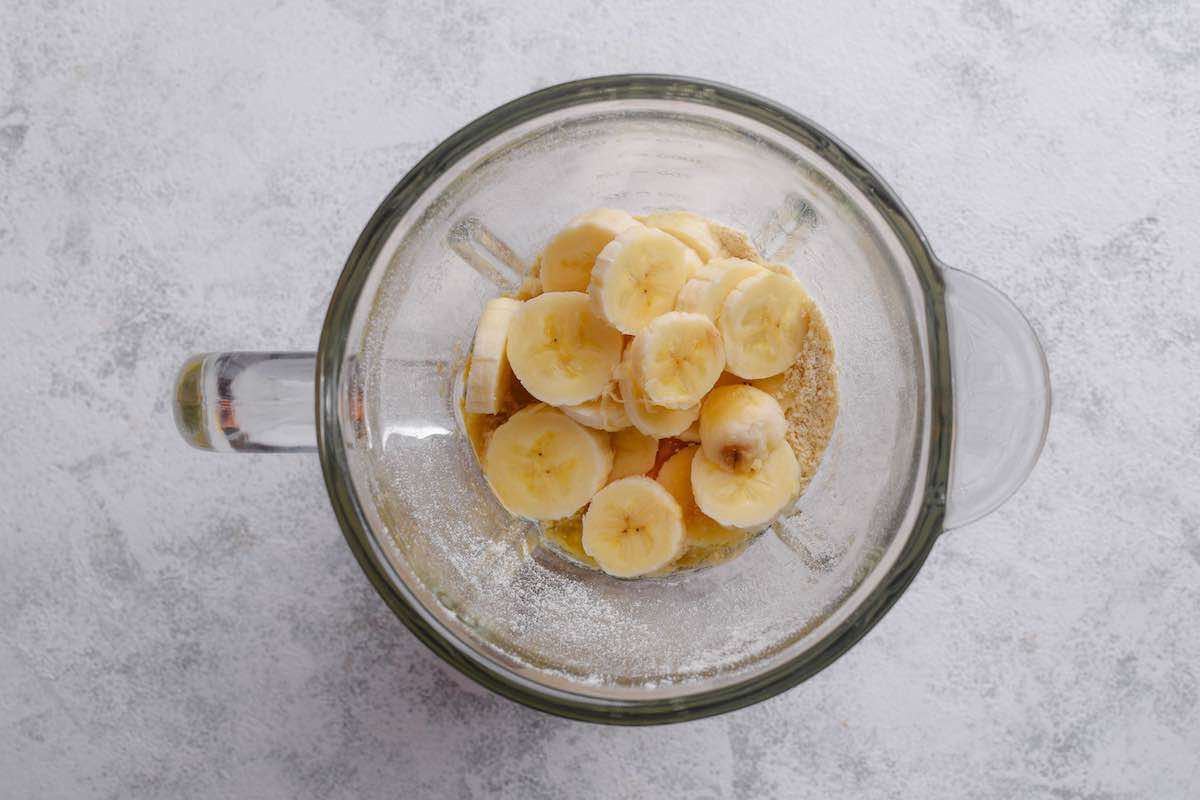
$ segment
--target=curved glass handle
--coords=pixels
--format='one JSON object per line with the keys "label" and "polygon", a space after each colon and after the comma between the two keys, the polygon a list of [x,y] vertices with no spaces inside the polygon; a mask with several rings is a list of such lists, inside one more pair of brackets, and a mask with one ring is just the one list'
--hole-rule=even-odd
{"label": "curved glass handle", "polygon": [[947,531],[979,519],[1001,505],[1017,490],[1034,467],[1045,440],[1050,417],[1051,393],[1047,363],[1039,340],[1026,318],[1007,296],[975,275],[944,267],[954,405],[954,433],[949,488],[944,526]]}
{"label": "curved glass handle", "polygon": [[196,448],[224,452],[316,452],[315,382],[316,354],[310,353],[225,352],[194,356],[184,364],[175,382],[174,411],[177,427],[186,441]]}

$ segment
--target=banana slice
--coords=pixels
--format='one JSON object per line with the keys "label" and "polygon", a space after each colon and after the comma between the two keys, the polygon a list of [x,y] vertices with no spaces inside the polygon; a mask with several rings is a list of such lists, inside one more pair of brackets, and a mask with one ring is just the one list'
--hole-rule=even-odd
{"label": "banana slice", "polygon": [[713,321],[717,320],[721,312],[724,301],[737,285],[747,278],[767,272],[767,268],[750,260],[731,258],[725,258],[712,261],[704,265],[682,288],[677,299],[676,306],[677,310],[703,314]]}
{"label": "banana slice", "polygon": [[623,478],[608,485],[594,496],[583,518],[582,544],[585,552],[596,561],[605,572],[616,577],[631,578],[647,574],[666,566],[681,553],[685,537],[681,507],[668,491],[652,479],[643,476]]}
{"label": "banana slice", "polygon": [[587,295],[581,292],[548,292],[526,301],[516,314],[509,328],[507,354],[512,370],[523,386],[537,399],[553,405],[577,405],[598,398],[612,379],[614,367],[620,362],[623,345],[622,336],[595,314]]}
{"label": "banana slice", "polygon": [[755,529],[769,524],[800,492],[800,467],[792,449],[785,444],[775,447],[758,469],[742,472],[733,472],[710,460],[705,454],[703,448],[694,456],[692,466],[692,487],[697,504],[703,513],[724,525],[745,529]]}
{"label": "banana slice", "polygon": [[763,261],[762,256],[744,232],[710,221],[710,230],[721,246],[721,252],[723,256],[746,259],[753,261]]}
{"label": "banana slice", "polygon": [[725,365],[724,351],[720,332],[705,315],[675,311],[654,318],[635,338],[630,351],[635,378],[651,403],[669,409],[689,409],[703,399],[721,375]]}
{"label": "banana slice", "polygon": [[466,384],[465,412],[477,414],[496,414],[510,389],[512,376],[506,351],[509,328],[513,318],[522,305],[520,301],[509,298],[495,298],[486,304],[476,329]]}
{"label": "banana slice", "polygon": [[654,318],[673,309],[680,289],[702,263],[695,252],[670,235],[658,229],[640,226],[627,229],[606,245],[596,258],[588,290],[600,315],[624,334],[637,334]]}
{"label": "banana slice", "polygon": [[787,375],[786,371],[768,377],[752,380],[751,385],[769,394],[778,399],[782,394]]}
{"label": "banana slice", "polygon": [[671,235],[696,252],[702,262],[706,262],[722,253],[721,244],[713,233],[708,220],[693,213],[684,211],[673,211],[651,214],[641,218],[643,225],[661,230]]}
{"label": "banana slice", "polygon": [[651,470],[655,464],[658,447],[658,439],[648,436],[633,428],[627,428],[612,435],[611,439],[614,456],[613,466],[609,476],[609,483],[626,477],[645,474]]}
{"label": "banana slice", "polygon": [[591,277],[591,272],[596,258],[600,251],[621,232],[632,227],[640,227],[640,223],[625,211],[604,208],[600,208],[576,216],[550,241],[541,254],[540,277],[545,292],[568,291],[586,291]]}
{"label": "banana slice", "polygon": [[747,278],[736,286],[724,301],[717,323],[725,346],[728,371],[744,379],[763,378],[783,371],[793,363],[800,352],[807,329],[811,301],[798,281],[776,273],[766,273]]}
{"label": "banana slice", "polygon": [[692,460],[700,448],[692,446],[679,451],[663,464],[657,476],[658,481],[675,499],[682,509],[687,544],[699,546],[718,546],[732,544],[742,541],[746,535],[745,531],[721,525],[701,511],[695,501],[691,482]]}
{"label": "banana slice", "polygon": [[644,434],[658,438],[667,438],[676,436],[685,431],[699,418],[700,404],[681,410],[666,409],[650,404],[644,394],[637,385],[632,376],[631,361],[627,357],[618,368],[617,374],[626,412],[632,425]]}
{"label": "banana slice", "polygon": [[752,386],[744,385],[732,385],[714,389],[703,401],[699,423],[701,447],[709,460],[731,471],[753,471],[759,469],[775,447],[785,443],[786,423],[782,409],[774,397]]}
{"label": "banana slice", "polygon": [[535,404],[517,412],[494,431],[486,451],[484,471],[493,492],[501,504],[512,514],[538,520],[552,520],[569,516],[579,510],[606,483],[613,464],[613,451],[607,433],[589,429],[570,419],[558,409],[542,404]]}
{"label": "banana slice", "polygon": [[561,409],[567,416],[585,426],[599,430],[611,432],[621,431],[629,428],[631,423],[621,402],[612,398],[607,391],[598,398],[585,403],[571,406],[562,406]]}
{"label": "banana slice", "polygon": [[675,437],[684,442],[691,443],[700,443],[699,424],[698,420],[682,432]]}

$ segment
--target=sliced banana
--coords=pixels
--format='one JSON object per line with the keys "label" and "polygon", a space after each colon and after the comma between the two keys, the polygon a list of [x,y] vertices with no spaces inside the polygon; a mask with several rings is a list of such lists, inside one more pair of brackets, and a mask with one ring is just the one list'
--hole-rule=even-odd
{"label": "sliced banana", "polygon": [[624,478],[608,485],[594,496],[583,518],[582,543],[585,552],[596,561],[605,572],[616,577],[629,578],[645,575],[666,566],[680,554],[685,538],[682,510],[670,493],[654,480],[642,476]]}
{"label": "sliced banana", "polygon": [[755,529],[767,525],[798,496],[800,489],[800,467],[792,450],[787,444],[776,446],[758,469],[741,472],[734,472],[709,459],[702,448],[692,459],[692,487],[697,504],[703,513],[724,525],[745,529]]}
{"label": "sliced banana", "polygon": [[675,410],[658,407],[649,402],[633,378],[630,359],[626,358],[618,368],[617,374],[626,412],[633,426],[644,434],[658,438],[674,437],[685,431],[700,417],[700,403],[686,409]]}
{"label": "sliced banana", "polygon": [[658,229],[639,226],[624,231],[603,248],[595,260],[588,291],[599,314],[622,333],[637,334],[654,318],[673,309],[681,287],[702,265],[695,252],[670,235]]}
{"label": "sliced banana", "polygon": [[671,211],[651,214],[640,218],[643,224],[663,231],[678,239],[697,253],[703,263],[721,254],[721,244],[711,230],[709,221],[694,213],[683,211]]}
{"label": "sliced banana", "polygon": [[699,423],[699,430],[702,448],[709,460],[731,471],[754,471],[762,466],[774,448],[785,443],[786,424],[783,412],[778,402],[766,392],[748,385],[731,385],[714,389],[703,401]]}
{"label": "sliced banana", "polygon": [[612,378],[614,368],[620,361],[623,345],[622,336],[595,313],[586,294],[579,292],[547,292],[525,302],[512,321],[508,332],[507,355],[514,374],[529,393],[539,400],[554,405],[577,405],[598,398]]}
{"label": "sliced banana", "polygon": [[746,535],[745,531],[721,525],[703,513],[696,504],[691,483],[692,460],[700,448],[691,446],[677,452],[662,465],[657,477],[658,482],[676,499],[682,509],[687,544],[699,546],[718,546],[732,544],[742,541]]}
{"label": "sliced banana", "polygon": [[782,394],[787,375],[787,371],[751,381],[751,385],[769,394],[778,399]]}
{"label": "sliced banana", "polygon": [[697,445],[690,445],[679,450],[662,464],[655,479],[666,488],[676,500],[685,514],[689,506],[695,507],[691,484],[691,459],[699,449]]}
{"label": "sliced banana", "polygon": [[609,482],[636,475],[644,475],[652,469],[655,463],[658,447],[658,440],[633,428],[628,428],[613,434],[611,438],[614,456],[613,466],[609,476]]}
{"label": "sliced banana", "polygon": [[675,311],[656,317],[635,338],[631,347],[630,356],[635,378],[649,402],[667,409],[683,409],[692,407],[704,397],[722,374],[725,364],[724,350],[720,333],[708,317],[698,314]]}
{"label": "sliced banana", "polygon": [[710,222],[710,231],[720,243],[722,255],[730,257],[746,259],[754,261],[763,261],[762,256],[746,234],[742,231],[724,226],[714,222]]}
{"label": "sliced banana", "polygon": [[744,379],[762,378],[782,372],[794,362],[801,349],[807,328],[811,300],[798,281],[776,273],[768,273],[749,277],[738,284],[725,299],[717,323],[724,342],[728,371]]}
{"label": "sliced banana", "polygon": [[684,442],[691,443],[700,443],[699,424],[698,420],[682,432],[675,437]]}
{"label": "sliced banana", "polygon": [[703,314],[715,322],[720,315],[724,301],[737,285],[747,278],[768,272],[765,267],[752,261],[734,258],[724,258],[709,262],[690,278],[681,290],[677,299],[676,306],[678,310]]}
{"label": "sliced banana", "polygon": [[486,449],[484,471],[493,492],[502,505],[513,514],[537,520],[561,519],[577,512],[606,483],[613,464],[613,450],[607,433],[589,429],[570,419],[558,409],[542,404],[535,404],[517,412],[495,430]]}
{"label": "sliced banana", "polygon": [[628,429],[631,424],[622,402],[612,396],[611,392],[605,390],[600,397],[582,404],[561,407],[562,411],[577,422],[591,428],[612,432]]}
{"label": "sliced banana", "polygon": [[509,328],[515,315],[522,305],[521,301],[508,298],[494,298],[486,304],[477,326],[474,338],[466,384],[465,405],[466,412],[476,414],[494,414],[498,412],[511,386],[512,375],[506,351]]}
{"label": "sliced banana", "polygon": [[599,252],[621,232],[632,227],[640,227],[640,223],[625,211],[605,208],[599,208],[576,216],[550,241],[541,254],[540,278],[545,292],[568,291],[586,291],[591,277],[591,271]]}

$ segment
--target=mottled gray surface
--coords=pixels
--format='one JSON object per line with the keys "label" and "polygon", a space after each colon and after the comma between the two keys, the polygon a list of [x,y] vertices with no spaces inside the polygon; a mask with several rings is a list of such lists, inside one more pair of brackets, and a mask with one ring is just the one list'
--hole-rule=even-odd
{"label": "mottled gray surface", "polygon": [[[648,4],[522,2],[520,11],[484,2],[41,3],[4,1],[0,9],[0,405],[7,423],[0,441],[0,794],[13,797],[662,797],[1185,798],[1200,792],[1200,9],[1188,2],[865,4]],[[945,260],[991,279],[1027,310],[1045,343],[1057,390],[1054,418],[1043,459],[1024,489],[998,513],[942,540],[909,592],[858,648],[807,684],[757,707],[698,723],[642,731],[602,728],[552,719],[489,695],[434,659],[390,614],[362,576],[336,528],[314,457],[219,457],[186,450],[173,430],[167,391],[181,357],[201,349],[314,348],[329,291],[366,217],[406,168],[442,137],[495,104],[562,79],[638,69],[699,74],[765,93],[819,120],[860,151],[900,192]]]}

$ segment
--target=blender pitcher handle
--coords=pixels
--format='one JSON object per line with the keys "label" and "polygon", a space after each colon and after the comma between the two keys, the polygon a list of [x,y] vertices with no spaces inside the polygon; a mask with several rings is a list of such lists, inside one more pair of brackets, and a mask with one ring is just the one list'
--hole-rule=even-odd
{"label": "blender pitcher handle", "polygon": [[1049,424],[1051,397],[1049,374],[1043,349],[1030,323],[1006,295],[973,274],[943,267],[949,333],[954,409],[953,446],[944,527],[947,531],[972,522],[995,510],[1017,490],[1034,467],[1044,443]]}
{"label": "blender pitcher handle", "polygon": [[188,443],[199,449],[224,452],[316,452],[315,398],[316,354],[291,352],[227,352],[197,355],[185,362],[174,384],[174,415],[179,432]]}

